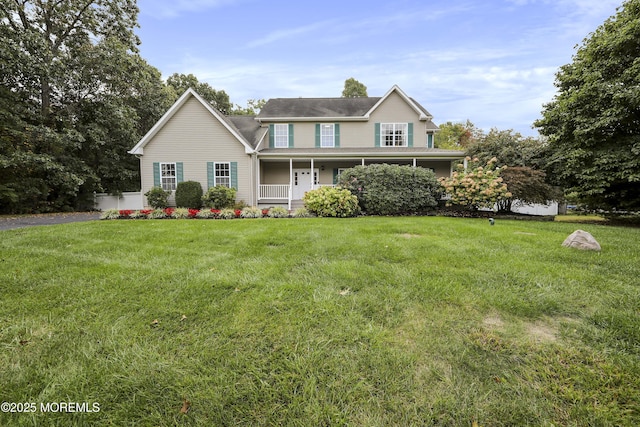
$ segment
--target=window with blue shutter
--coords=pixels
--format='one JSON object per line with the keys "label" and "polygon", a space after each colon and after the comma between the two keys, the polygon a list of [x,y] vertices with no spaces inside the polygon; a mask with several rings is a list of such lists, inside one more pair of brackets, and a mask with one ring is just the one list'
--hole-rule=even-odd
{"label": "window with blue shutter", "polygon": [[161,185],[160,167],[160,163],[158,162],[154,162],[153,165],[153,171],[154,187],[160,187]]}
{"label": "window with blue shutter", "polygon": [[231,162],[230,165],[231,188],[236,188],[234,189],[238,190],[238,166],[237,162]]}
{"label": "window with blue shutter", "polygon": [[176,175],[177,183],[183,182],[184,181],[183,164],[182,162],[177,162],[176,165]]}
{"label": "window with blue shutter", "polygon": [[288,127],[288,148],[292,148],[294,147],[293,130],[293,124],[289,124]]}
{"label": "window with blue shutter", "polygon": [[214,187],[215,185],[215,163],[213,162],[207,162],[207,184],[208,188]]}

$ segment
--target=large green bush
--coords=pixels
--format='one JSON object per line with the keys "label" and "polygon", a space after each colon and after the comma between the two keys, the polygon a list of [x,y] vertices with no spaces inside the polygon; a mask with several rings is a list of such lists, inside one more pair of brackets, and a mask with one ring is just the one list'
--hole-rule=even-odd
{"label": "large green bush", "polygon": [[320,217],[349,217],[357,215],[360,211],[357,197],[352,194],[349,190],[345,189],[330,187],[321,187],[318,189],[309,191],[305,193],[303,199],[306,209]]}
{"label": "large green bush", "polygon": [[184,181],[177,184],[175,197],[176,207],[193,208],[199,209],[202,205],[203,190],[201,184],[196,181]]}
{"label": "large green bush", "polygon": [[233,208],[235,203],[236,195],[236,189],[223,186],[213,186],[215,187],[210,187],[203,197],[202,200],[205,206],[210,208],[217,209]]}
{"label": "large green bush", "polygon": [[466,159],[468,163],[466,170],[463,164],[457,165],[457,170],[453,173],[451,177],[441,178],[440,180],[449,198],[446,206],[457,205],[466,209],[474,211],[480,208],[485,208],[492,209],[497,202],[502,199],[508,199],[513,196],[508,190],[507,186],[499,175],[502,169],[506,169],[506,167],[500,168],[495,168],[496,158],[490,159],[484,167],[477,158],[472,159],[468,157]]}
{"label": "large green bush", "polygon": [[152,187],[149,191],[145,193],[149,206],[155,209],[165,209],[168,205],[168,199],[171,194],[171,191],[166,191],[159,187]]}
{"label": "large green bush", "polygon": [[368,214],[375,215],[396,215],[422,213],[430,210],[436,207],[441,196],[442,188],[435,175],[431,170],[420,167],[380,164],[375,164],[364,166],[358,166],[343,171],[338,182],[341,187],[349,190],[357,197],[360,208]]}

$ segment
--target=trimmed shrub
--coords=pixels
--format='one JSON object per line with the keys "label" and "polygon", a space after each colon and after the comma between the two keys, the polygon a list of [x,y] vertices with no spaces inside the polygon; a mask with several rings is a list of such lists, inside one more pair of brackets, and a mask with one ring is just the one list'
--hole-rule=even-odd
{"label": "trimmed shrub", "polygon": [[234,207],[236,195],[236,189],[223,186],[215,186],[209,188],[202,198],[203,203],[207,207],[215,209],[221,209],[230,208]]}
{"label": "trimmed shrub", "polygon": [[343,171],[339,179],[339,186],[349,190],[357,197],[360,208],[368,214],[375,215],[397,215],[422,213],[434,209],[437,205],[442,193],[442,187],[436,178],[435,173],[427,168],[384,164],[375,164],[364,166],[358,166]]}
{"label": "trimmed shrub", "polygon": [[166,191],[159,187],[152,187],[149,191],[145,193],[149,206],[155,209],[165,209],[168,205],[168,199],[171,194],[171,191]]}
{"label": "trimmed shrub", "polygon": [[243,218],[261,218],[262,216],[262,210],[256,207],[246,207],[241,210],[240,217]]}
{"label": "trimmed shrub", "polygon": [[276,206],[269,209],[267,216],[271,218],[286,218],[290,215],[289,214],[288,210],[285,208],[280,206]]}
{"label": "trimmed shrub", "polygon": [[351,217],[358,214],[360,210],[357,197],[351,193],[348,189],[329,187],[320,187],[319,189],[308,191],[303,198],[305,206],[309,211],[321,217]]}
{"label": "trimmed shrub", "polygon": [[184,181],[177,184],[175,195],[176,206],[180,208],[195,208],[199,209],[202,205],[203,190],[201,184],[196,181]]}

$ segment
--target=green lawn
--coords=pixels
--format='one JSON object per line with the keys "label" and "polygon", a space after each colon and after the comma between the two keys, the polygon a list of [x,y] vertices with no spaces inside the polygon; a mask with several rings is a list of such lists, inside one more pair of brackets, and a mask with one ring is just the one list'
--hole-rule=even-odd
{"label": "green lawn", "polygon": [[[0,413],[0,425],[220,426],[227,425],[371,426],[408,425],[501,426],[631,426],[640,425],[640,229],[547,222],[499,220],[491,227],[486,220],[432,217],[368,218],[347,219],[121,220],[0,231],[0,401],[37,403],[36,413]],[[591,232],[604,248],[599,254],[560,247],[563,239],[578,227]],[[53,402],[99,403],[99,413],[41,412],[39,404]]]}

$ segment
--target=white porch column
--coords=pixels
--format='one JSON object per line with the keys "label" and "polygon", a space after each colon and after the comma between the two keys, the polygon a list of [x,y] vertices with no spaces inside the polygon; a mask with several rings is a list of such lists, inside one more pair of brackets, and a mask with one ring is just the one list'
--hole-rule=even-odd
{"label": "white porch column", "polygon": [[314,188],[314,160],[315,159],[311,158],[310,166],[311,170],[311,177],[310,182],[311,180],[310,186],[310,190],[313,190]]}
{"label": "white porch column", "polygon": [[289,189],[288,198],[288,210],[291,210],[292,193],[293,187],[293,163],[292,158],[289,159],[290,175]]}
{"label": "white porch column", "polygon": [[361,160],[361,165],[364,166],[365,166],[365,160],[363,157]]}
{"label": "white porch column", "polygon": [[416,168],[417,164],[417,160],[415,157],[413,160],[413,167]]}

